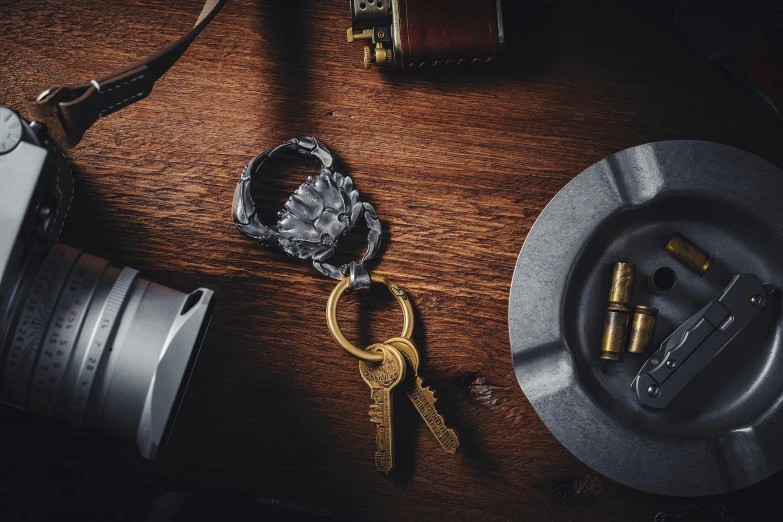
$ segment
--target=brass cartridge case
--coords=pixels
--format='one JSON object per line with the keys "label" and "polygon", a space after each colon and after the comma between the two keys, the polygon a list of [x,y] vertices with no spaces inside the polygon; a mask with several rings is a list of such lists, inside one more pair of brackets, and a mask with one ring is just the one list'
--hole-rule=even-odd
{"label": "brass cartridge case", "polygon": [[617,304],[625,305],[627,312],[631,301],[634,289],[635,273],[635,265],[628,263],[618,262],[613,264],[613,269],[610,282],[609,302]]}
{"label": "brass cartridge case", "polygon": [[651,351],[657,320],[656,315],[658,310],[650,306],[638,305],[635,308],[631,324],[630,333],[630,339],[628,345],[628,352],[637,355],[647,356]]}
{"label": "brass cartridge case", "polygon": [[713,260],[706,252],[680,233],[675,233],[664,247],[666,252],[685,266],[690,270],[701,276],[712,266]]}
{"label": "brass cartridge case", "polygon": [[621,361],[627,338],[629,320],[630,304],[633,293],[635,277],[635,265],[621,262],[616,262],[613,266],[610,282],[609,305],[606,313],[601,350],[601,359],[613,361]]}
{"label": "brass cartridge case", "polygon": [[610,304],[606,314],[601,348],[602,352],[600,357],[604,360],[615,361],[621,361],[627,337],[629,318],[629,313],[622,305]]}

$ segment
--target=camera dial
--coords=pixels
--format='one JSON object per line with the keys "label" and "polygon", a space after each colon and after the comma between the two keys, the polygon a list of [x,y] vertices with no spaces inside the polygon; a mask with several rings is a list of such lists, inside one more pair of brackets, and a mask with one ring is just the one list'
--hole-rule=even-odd
{"label": "camera dial", "polygon": [[22,139],[22,125],[20,119],[15,112],[7,108],[0,106],[0,154],[4,154],[9,152],[15,148]]}

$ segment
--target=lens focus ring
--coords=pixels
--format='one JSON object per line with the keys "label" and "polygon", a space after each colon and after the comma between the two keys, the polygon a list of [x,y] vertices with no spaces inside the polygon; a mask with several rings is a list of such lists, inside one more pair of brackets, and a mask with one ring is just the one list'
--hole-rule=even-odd
{"label": "lens focus ring", "polygon": [[[70,415],[70,422],[72,426],[80,428],[83,424],[87,405],[92,387],[106,346],[110,344],[116,331],[121,312],[130,290],[138,274],[137,270],[127,267],[121,271],[110,292],[104,304],[88,343],[88,348],[85,356],[80,365],[75,387],[72,407]],[[80,361],[74,361],[75,365]]]}

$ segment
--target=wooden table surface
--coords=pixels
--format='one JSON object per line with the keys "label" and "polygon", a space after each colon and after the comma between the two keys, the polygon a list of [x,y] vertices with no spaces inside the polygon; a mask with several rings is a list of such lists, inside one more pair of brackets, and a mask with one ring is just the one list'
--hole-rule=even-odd
{"label": "wooden table surface", "polygon": [[[387,520],[651,520],[659,510],[685,505],[686,500],[642,494],[597,475],[569,454],[542,424],[518,386],[512,369],[507,327],[507,297],[516,258],[527,232],[547,202],[574,176],[609,153],[660,139],[702,139],[734,145],[783,166],[783,126],[718,65],[708,62],[672,24],[676,1],[524,1],[506,4],[507,61],[486,66],[389,75],[361,67],[361,47],[344,42],[350,19],[347,3],[231,0],[147,99],[98,122],[69,157],[76,177],[76,196],[62,241],[141,271],[151,279],[186,292],[203,285],[216,291],[217,307],[166,454],[158,463],[142,461],[131,444],[3,409],[1,514],[12,520],[78,514],[84,519],[121,520],[136,514],[138,503],[158,491],[180,486],[206,492],[237,491],[319,509],[342,517]],[[461,436],[462,446],[454,457],[442,451],[407,401],[396,401],[397,470],[387,477],[373,469],[375,429],[368,419],[369,394],[353,359],[332,341],[322,317],[333,284],[308,265],[242,238],[231,222],[231,196],[242,168],[256,153],[299,135],[316,135],[338,155],[340,172],[351,175],[362,194],[374,205],[384,227],[384,248],[372,268],[406,288],[416,308],[415,340],[425,354],[421,372],[438,392],[440,407]],[[47,88],[97,77],[155,51],[188,30],[201,8],[199,0],[124,2],[1,0],[0,5],[0,103],[25,113],[22,101]],[[398,334],[399,308],[384,290],[341,302],[341,320],[348,337],[367,344]],[[268,221],[312,169],[311,165],[279,161],[256,192]],[[783,479],[778,475],[752,488],[720,497],[736,520],[756,520],[775,505]]]}

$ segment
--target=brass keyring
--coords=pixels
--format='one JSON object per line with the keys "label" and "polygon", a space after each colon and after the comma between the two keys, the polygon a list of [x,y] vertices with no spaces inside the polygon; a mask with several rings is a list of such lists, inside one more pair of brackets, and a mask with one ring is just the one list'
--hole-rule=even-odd
{"label": "brass keyring", "polygon": [[[370,362],[382,362],[384,358],[383,354],[371,353],[358,348],[346,339],[339,328],[337,320],[337,306],[340,298],[349,285],[349,278],[343,278],[332,291],[327,304],[326,317],[329,330],[335,341],[348,352],[358,358]],[[386,277],[377,275],[371,274],[371,283],[380,283],[387,287],[400,303],[403,312],[404,322],[401,337],[410,338],[413,330],[414,319],[413,310],[407,293],[398,285],[389,281]]]}

